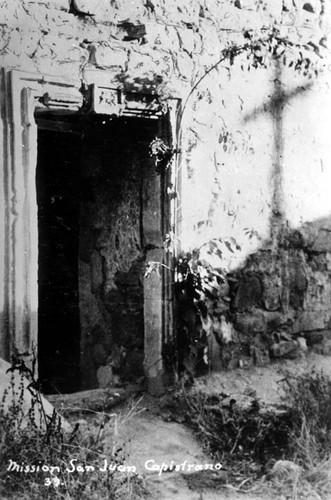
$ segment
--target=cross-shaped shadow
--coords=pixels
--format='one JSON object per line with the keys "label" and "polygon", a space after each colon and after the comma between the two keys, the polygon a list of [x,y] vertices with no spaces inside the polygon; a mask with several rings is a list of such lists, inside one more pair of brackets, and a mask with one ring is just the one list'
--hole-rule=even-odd
{"label": "cross-shaped shadow", "polygon": [[313,86],[312,82],[302,85],[296,87],[292,90],[285,92],[283,88],[282,75],[282,70],[280,61],[276,59],[275,64],[274,91],[269,100],[253,110],[252,112],[245,115],[243,120],[244,124],[257,119],[259,115],[269,113],[273,119],[274,139],[274,156],[272,174],[273,189],[272,198],[271,232],[271,236],[277,236],[284,220],[283,182],[283,166],[284,144],[285,139],[283,128],[283,112],[284,108],[290,101],[308,91]]}

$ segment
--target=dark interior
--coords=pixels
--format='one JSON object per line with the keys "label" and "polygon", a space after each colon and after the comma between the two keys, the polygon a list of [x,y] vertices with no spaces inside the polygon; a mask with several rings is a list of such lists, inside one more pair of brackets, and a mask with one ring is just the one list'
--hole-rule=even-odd
{"label": "dark interior", "polygon": [[39,290],[39,319],[38,323],[39,335],[38,345],[39,353],[39,376],[45,392],[53,392],[57,390],[68,392],[76,389],[79,384],[80,322],[79,315],[78,272],[77,260],[79,239],[80,171],[79,166],[81,138],[77,135],[38,129],[38,156],[36,180],[37,188],[39,244],[39,270],[38,274]]}
{"label": "dark interior", "polygon": [[[107,116],[42,112],[36,115],[38,130],[38,154],[36,178],[38,212],[39,254],[38,279],[39,283],[38,346],[39,377],[44,393],[72,392],[84,387],[97,387],[97,372],[100,365],[104,367],[119,349],[127,352],[126,365],[117,367],[119,373],[123,370],[130,374],[134,369],[141,374],[143,365],[136,370],[137,359],[142,363],[144,330],[143,303],[143,277],[146,254],[143,220],[144,210],[151,210],[149,196],[155,174],[154,163],[149,156],[148,144],[156,135],[158,121],[135,118],[114,118]],[[137,234],[136,247],[133,252],[119,227],[127,228],[127,217],[132,220],[128,228]],[[110,275],[113,261],[129,260],[132,253],[132,266],[122,271],[120,262],[115,276]],[[129,216],[124,209],[128,206],[132,207]],[[113,250],[109,248],[113,237],[115,242]],[[110,290],[112,279],[116,286]],[[100,309],[96,314],[95,301]],[[85,284],[91,278],[91,286]]]}

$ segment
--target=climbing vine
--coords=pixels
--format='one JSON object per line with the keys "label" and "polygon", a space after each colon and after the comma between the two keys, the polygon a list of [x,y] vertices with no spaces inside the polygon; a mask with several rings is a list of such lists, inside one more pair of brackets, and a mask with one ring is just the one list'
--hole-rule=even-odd
{"label": "climbing vine", "polygon": [[149,152],[150,156],[154,159],[155,163],[156,171],[160,173],[168,169],[172,162],[174,157],[180,150],[173,148],[160,138],[157,137],[153,140],[152,140],[149,146]]}
{"label": "climbing vine", "polygon": [[[290,68],[297,73],[309,79],[316,77],[325,69],[326,65],[323,60],[326,49],[326,37],[321,38],[317,43],[310,41],[306,43],[301,43],[282,35],[280,27],[273,25],[274,26],[264,27],[260,31],[246,30],[243,34],[243,39],[246,41],[240,45],[232,44],[223,49],[218,60],[199,77],[193,85],[185,99],[182,106],[178,111],[179,135],[182,121],[188,102],[201,83],[212,71],[216,69],[222,64],[230,68],[240,56],[246,55],[246,63],[241,62],[241,67],[242,71],[250,71],[251,69],[266,68],[272,63],[282,64],[284,66]],[[175,155],[180,151],[177,147],[173,148],[168,144],[159,138],[155,138],[150,145],[150,154],[155,160],[158,170],[168,168],[172,161]],[[223,137],[228,138],[227,131],[224,131]]]}
{"label": "climbing vine", "polygon": [[[189,348],[191,357],[195,357],[197,364],[201,358],[208,364],[205,355],[205,349],[207,345],[207,336],[211,330],[210,324],[228,312],[231,299],[226,291],[228,275],[223,267],[224,251],[234,253],[241,250],[234,238],[214,238],[191,252],[179,256],[175,259],[173,271],[175,278],[175,292],[179,322],[177,326],[177,334],[184,339],[181,357],[185,359],[185,348]],[[222,50],[216,62],[199,76],[191,88],[178,112],[179,136],[185,111],[190,99],[206,77],[221,65],[229,70],[237,61],[243,72],[273,66],[276,70],[275,79],[282,69],[286,67],[309,80],[317,77],[326,67],[324,60],[325,38],[316,43],[312,41],[300,42],[297,32],[288,36],[284,36],[282,27],[274,25],[270,27],[263,27],[260,31],[248,30],[243,33],[242,44],[230,44]],[[155,160],[156,167],[160,171],[167,169],[179,151],[160,139],[156,138],[150,145],[150,154]],[[218,139],[224,152],[232,153],[239,145],[224,125]],[[155,271],[159,272],[164,263],[148,263],[146,276]],[[166,251],[172,251],[175,241],[167,235],[164,247]],[[258,236],[256,230],[245,228],[244,233],[248,239]],[[247,148],[245,152],[249,154],[254,151]]]}
{"label": "climbing vine", "polygon": [[325,38],[321,38],[318,45],[311,41],[305,44],[294,41],[289,38],[282,35],[279,27],[275,25],[269,27],[264,27],[258,32],[249,29],[242,34],[245,42],[240,45],[233,44],[222,50],[219,59],[206,71],[197,80],[192,87],[185,100],[179,115],[179,122],[181,123],[188,102],[193,93],[205,78],[214,70],[223,63],[228,63],[231,68],[239,56],[245,54],[247,60],[246,69],[242,63],[240,69],[249,71],[253,68],[266,68],[273,61],[277,61],[288,67],[292,68],[297,72],[310,79],[317,76],[325,65],[319,63],[323,58],[322,52],[325,47]]}
{"label": "climbing vine", "polygon": [[[312,41],[301,43],[282,35],[280,27],[274,25],[269,27],[263,27],[260,31],[246,30],[243,34],[244,43],[239,45],[235,44],[230,45],[222,50],[219,59],[199,77],[192,87],[183,103],[178,116],[180,129],[184,113],[189,100],[204,79],[215,69],[222,64],[231,67],[240,56],[246,55],[246,64],[240,58],[242,71],[261,68],[267,68],[272,62],[286,66],[309,79],[316,77],[324,68],[322,51],[325,47],[325,41],[324,37],[317,44]],[[224,239],[212,240],[193,252],[180,257],[175,264],[176,270],[176,279],[193,287],[197,293],[202,291],[207,297],[210,292],[210,283],[215,280],[224,278],[206,262],[199,258],[202,248],[210,247],[207,253],[216,255],[222,260],[222,251],[220,247],[220,243],[230,251],[240,248],[233,239]],[[150,156],[154,158],[156,167],[159,172],[163,171],[170,166],[179,149],[171,146],[157,136],[150,144]],[[231,134],[223,127],[219,141],[223,146],[224,152],[231,148],[233,140]],[[155,270],[159,272],[162,264],[154,262],[147,266],[146,276]],[[167,234],[165,249],[171,252],[174,241]],[[252,233],[248,236],[251,238],[254,231],[246,229]]]}

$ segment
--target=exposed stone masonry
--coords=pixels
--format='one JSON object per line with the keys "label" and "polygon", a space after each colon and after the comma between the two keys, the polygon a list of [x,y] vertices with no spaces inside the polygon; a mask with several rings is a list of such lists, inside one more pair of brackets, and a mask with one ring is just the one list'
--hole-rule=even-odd
{"label": "exposed stone masonry", "polygon": [[[227,280],[222,286],[212,326],[207,327],[211,367],[215,369],[267,364],[272,357],[300,355],[308,347],[324,353],[331,351],[331,229],[328,191],[330,167],[328,163],[325,108],[329,94],[326,81],[329,65],[325,52],[330,24],[330,4],[323,0],[202,0],[147,0],[96,0],[88,2],[77,0],[3,0],[0,7],[1,66],[41,75],[52,75],[74,84],[86,100],[94,83],[121,90],[157,94],[162,102],[170,98],[182,99],[184,113],[177,117],[180,157],[178,179],[176,236],[183,251],[191,250],[216,237],[233,238],[239,243],[235,256],[224,251],[220,266],[226,270]],[[145,237],[142,233],[154,216],[150,208],[142,224],[141,204],[148,206],[148,197],[155,184],[153,179],[141,189],[141,154],[145,155],[150,141],[157,134],[150,128],[143,138],[124,145],[124,157],[110,147],[102,134],[86,139],[82,165],[82,190],[85,202],[80,209],[80,240],[79,261],[83,386],[108,385],[116,382],[116,372],[127,379],[141,375],[143,348],[143,299],[141,293],[147,244],[162,246],[163,234]],[[247,44],[247,31],[261,37],[273,25],[289,42],[310,48],[312,60],[322,66],[323,71],[312,80],[290,67],[291,52],[277,62],[252,68],[245,54],[232,61],[219,62],[221,53],[227,48]],[[47,108],[47,97],[40,105]]]}
{"label": "exposed stone masonry", "polygon": [[80,218],[80,259],[79,263],[81,332],[82,330],[81,349],[82,383],[85,387],[113,385],[120,378],[126,382],[143,376],[144,340],[144,299],[143,284],[146,261],[146,246],[149,242],[146,238],[143,218],[146,210],[146,203],[148,180],[153,174],[154,164],[149,157],[148,145],[155,133],[155,122],[144,126],[140,123],[137,131],[131,122],[116,121],[106,125],[100,124],[90,135],[85,142],[82,164],[82,187],[83,193]]}
{"label": "exposed stone masonry", "polygon": [[219,353],[211,355],[222,358],[220,366],[228,368],[250,366],[254,364],[261,366],[268,364],[273,359],[282,357],[293,359],[304,355],[308,348],[318,353],[327,355],[331,354],[331,318],[330,314],[331,294],[331,254],[330,249],[331,241],[325,236],[330,234],[330,221],[321,221],[293,232],[283,229],[281,244],[276,251],[269,247],[249,256],[242,269],[228,276],[229,287],[225,299],[231,298],[230,302],[224,301],[228,309],[223,314],[230,330],[230,336],[225,336],[226,328],[222,328],[218,319],[214,322],[215,328],[211,328],[216,339],[217,346],[210,340],[211,350],[215,349]]}

